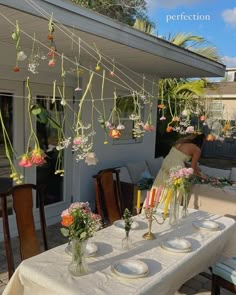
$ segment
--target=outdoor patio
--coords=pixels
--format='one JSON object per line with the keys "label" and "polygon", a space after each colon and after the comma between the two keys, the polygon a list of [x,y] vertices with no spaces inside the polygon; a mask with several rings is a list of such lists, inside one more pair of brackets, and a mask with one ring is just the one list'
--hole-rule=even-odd
{"label": "outdoor patio", "polygon": [[[182,295],[180,294],[187,295],[210,295],[211,284],[211,280],[202,275],[198,275],[186,282],[176,294],[177,295]],[[56,224],[51,226],[48,226],[47,231],[48,235],[49,247],[52,248],[67,242],[66,241],[66,238],[63,237],[60,232],[60,224]],[[6,262],[5,251],[3,242],[1,242],[0,245],[0,293],[1,295],[8,281],[8,276]],[[12,244],[14,249],[16,265],[19,263],[19,254],[17,251],[18,240],[14,239]],[[223,290],[222,289],[221,295],[230,295],[233,293]]]}

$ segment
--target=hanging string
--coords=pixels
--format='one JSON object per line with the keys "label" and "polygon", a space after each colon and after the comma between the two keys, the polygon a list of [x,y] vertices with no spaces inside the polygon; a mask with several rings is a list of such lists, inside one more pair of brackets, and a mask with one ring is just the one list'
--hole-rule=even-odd
{"label": "hanging string", "polygon": [[[32,1],[30,2],[33,2],[33,4],[29,3],[29,1],[27,0],[25,1],[30,5],[38,12],[45,17],[48,18],[47,16],[49,15],[47,12],[34,2]],[[114,59],[112,59],[112,62],[111,62],[103,56],[102,56],[107,62],[111,64],[112,68],[115,69],[120,72],[126,77],[134,83],[137,87],[141,88],[139,84],[124,73],[119,68],[115,67],[114,66]],[[64,31],[59,27],[61,26],[56,25],[58,29],[64,33],[68,38],[70,38],[71,32],[68,28],[64,26],[61,22],[54,18],[56,22],[60,24],[63,27],[65,31]],[[83,43],[91,50],[96,52],[97,53],[95,49],[93,48],[88,44],[84,41],[82,40]],[[94,56],[88,51],[83,47],[84,50],[92,57],[96,60],[98,59]],[[130,88],[131,88],[129,84],[128,84],[118,76],[116,77],[120,80]],[[110,70],[107,66],[102,63],[103,67],[104,67],[109,70]],[[70,33],[70,35],[65,32],[66,31]],[[149,94],[150,95],[151,94],[146,91],[148,95]],[[132,90],[134,89],[129,89]],[[37,8],[38,6],[38,10]]]}
{"label": "hanging string", "polygon": [[[0,96],[12,97],[16,98],[27,99],[27,97],[13,94],[9,94],[2,92],[0,92]],[[61,101],[61,98],[57,98],[57,97],[53,95],[52,97],[48,97],[48,96],[43,99],[48,100],[52,102],[52,104],[55,99],[55,103],[57,101]],[[114,97],[109,97],[101,99],[101,101],[107,101],[114,100]],[[35,100],[39,100],[42,98],[35,96],[32,98]],[[71,99],[67,98],[66,101],[69,102],[74,102],[74,99]],[[182,105],[185,100],[183,100],[176,104],[178,105]],[[129,95],[125,95],[121,96],[119,94],[119,98],[125,98]],[[53,83],[53,90],[55,86],[56,88],[56,81],[54,81],[55,83]],[[174,104],[176,102],[172,101],[169,101],[170,104]],[[91,101],[91,99],[86,98],[86,101]],[[165,98],[163,101],[164,102],[168,102]],[[98,103],[98,100],[95,100],[96,103]],[[61,97],[62,93],[60,96]],[[2,80],[4,80],[3,78]],[[53,92],[54,94],[54,91]]]}
{"label": "hanging string", "polygon": [[[106,77],[105,78],[106,80],[129,91],[133,89],[125,82],[124,83],[128,85],[128,87],[124,86],[124,85],[117,82],[113,80]],[[88,68],[80,64],[80,67],[84,69],[89,72],[91,72],[91,71],[98,76],[101,77],[103,76],[98,73],[91,70],[91,68]],[[48,50],[50,50],[50,48],[37,39],[34,40],[43,47],[47,49]],[[0,12],[0,15],[5,19],[13,26],[15,27],[15,24],[11,21],[5,16]],[[65,56],[64,55],[64,59],[68,61],[74,65],[76,66],[76,63],[69,58]],[[33,40],[33,37],[24,31],[22,29],[21,32],[29,38]],[[58,51],[57,54],[58,56],[62,56],[61,55]],[[89,52],[88,53],[91,55]]]}

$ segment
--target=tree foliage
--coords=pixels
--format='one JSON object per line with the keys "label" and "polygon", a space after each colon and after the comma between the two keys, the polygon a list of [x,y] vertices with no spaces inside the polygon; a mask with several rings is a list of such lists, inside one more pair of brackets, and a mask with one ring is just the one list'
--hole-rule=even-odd
{"label": "tree foliage", "polygon": [[136,18],[139,18],[150,22],[147,13],[147,8],[145,0],[70,0],[73,2],[83,7],[91,9],[97,12],[110,17],[123,23],[133,26],[134,22],[135,22]]}

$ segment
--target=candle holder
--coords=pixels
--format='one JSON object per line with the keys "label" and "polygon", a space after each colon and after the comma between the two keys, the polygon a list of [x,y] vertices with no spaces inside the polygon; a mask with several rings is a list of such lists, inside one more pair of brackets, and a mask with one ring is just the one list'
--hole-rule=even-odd
{"label": "candle holder", "polygon": [[162,220],[160,221],[153,215],[153,211],[154,207],[150,207],[143,209],[145,210],[145,214],[146,218],[148,221],[148,232],[144,234],[143,233],[143,238],[147,240],[152,240],[156,238],[152,232],[152,223],[154,219],[158,224],[162,225],[165,221],[166,217],[165,215],[162,215]]}

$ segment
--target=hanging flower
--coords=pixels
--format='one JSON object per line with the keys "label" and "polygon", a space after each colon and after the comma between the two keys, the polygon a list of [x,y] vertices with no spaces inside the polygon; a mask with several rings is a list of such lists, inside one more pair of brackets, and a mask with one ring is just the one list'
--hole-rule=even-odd
{"label": "hanging flower", "polygon": [[125,126],[122,124],[118,124],[116,128],[117,130],[121,130],[125,129]]}
{"label": "hanging flower", "polygon": [[96,71],[100,71],[100,66],[98,64],[95,68]]}
{"label": "hanging flower", "polygon": [[37,147],[32,151],[31,158],[31,162],[37,166],[41,166],[46,163],[45,159],[46,155],[45,155],[44,151]]}
{"label": "hanging flower", "polygon": [[177,116],[174,116],[172,119],[173,122],[179,122],[180,120],[181,119]]}
{"label": "hanging flower", "polygon": [[173,131],[173,127],[171,126],[167,126],[166,131],[168,133],[172,132]]}
{"label": "hanging flower", "polygon": [[194,126],[189,126],[187,127],[185,132],[190,134],[193,133],[194,133]]}
{"label": "hanging flower", "polygon": [[160,119],[162,121],[166,120],[166,117],[165,116],[161,116]]}
{"label": "hanging flower", "polygon": [[17,55],[18,60],[20,61],[24,61],[27,57],[27,55],[23,52],[25,51],[19,51]]}
{"label": "hanging flower", "polygon": [[206,119],[207,118],[203,115],[201,116],[200,117],[200,121],[205,121]]}
{"label": "hanging flower", "polygon": [[20,70],[20,68],[16,66],[16,67],[13,68],[14,73],[15,72],[19,72]]}
{"label": "hanging flower", "polygon": [[149,124],[150,123],[146,123],[143,127],[144,130],[147,131],[154,131],[155,130],[154,126]]}
{"label": "hanging flower", "polygon": [[78,87],[76,88],[75,89],[76,92],[82,91],[82,88]]}
{"label": "hanging flower", "polygon": [[31,159],[29,155],[25,154],[21,157],[21,159],[18,163],[19,166],[27,168],[32,166],[33,164],[31,161]]}
{"label": "hanging flower", "polygon": [[112,129],[112,131],[111,129],[109,133],[110,137],[111,137],[115,139],[120,138],[121,134],[121,132],[120,131],[116,129]]}
{"label": "hanging flower", "polygon": [[164,104],[159,104],[156,106],[160,109],[162,109],[166,108]]}
{"label": "hanging flower", "polygon": [[112,78],[113,77],[115,76],[115,73],[112,71],[110,71],[109,74]]}
{"label": "hanging flower", "polygon": [[11,36],[14,41],[15,41],[16,55],[16,63],[14,68],[13,69],[14,72],[19,72],[20,70],[18,66],[19,59],[20,47],[20,28],[17,20],[16,22],[15,29]]}
{"label": "hanging flower", "polygon": [[53,67],[54,67],[56,63],[55,64],[55,59],[53,58],[49,60],[48,65],[48,66]]}

